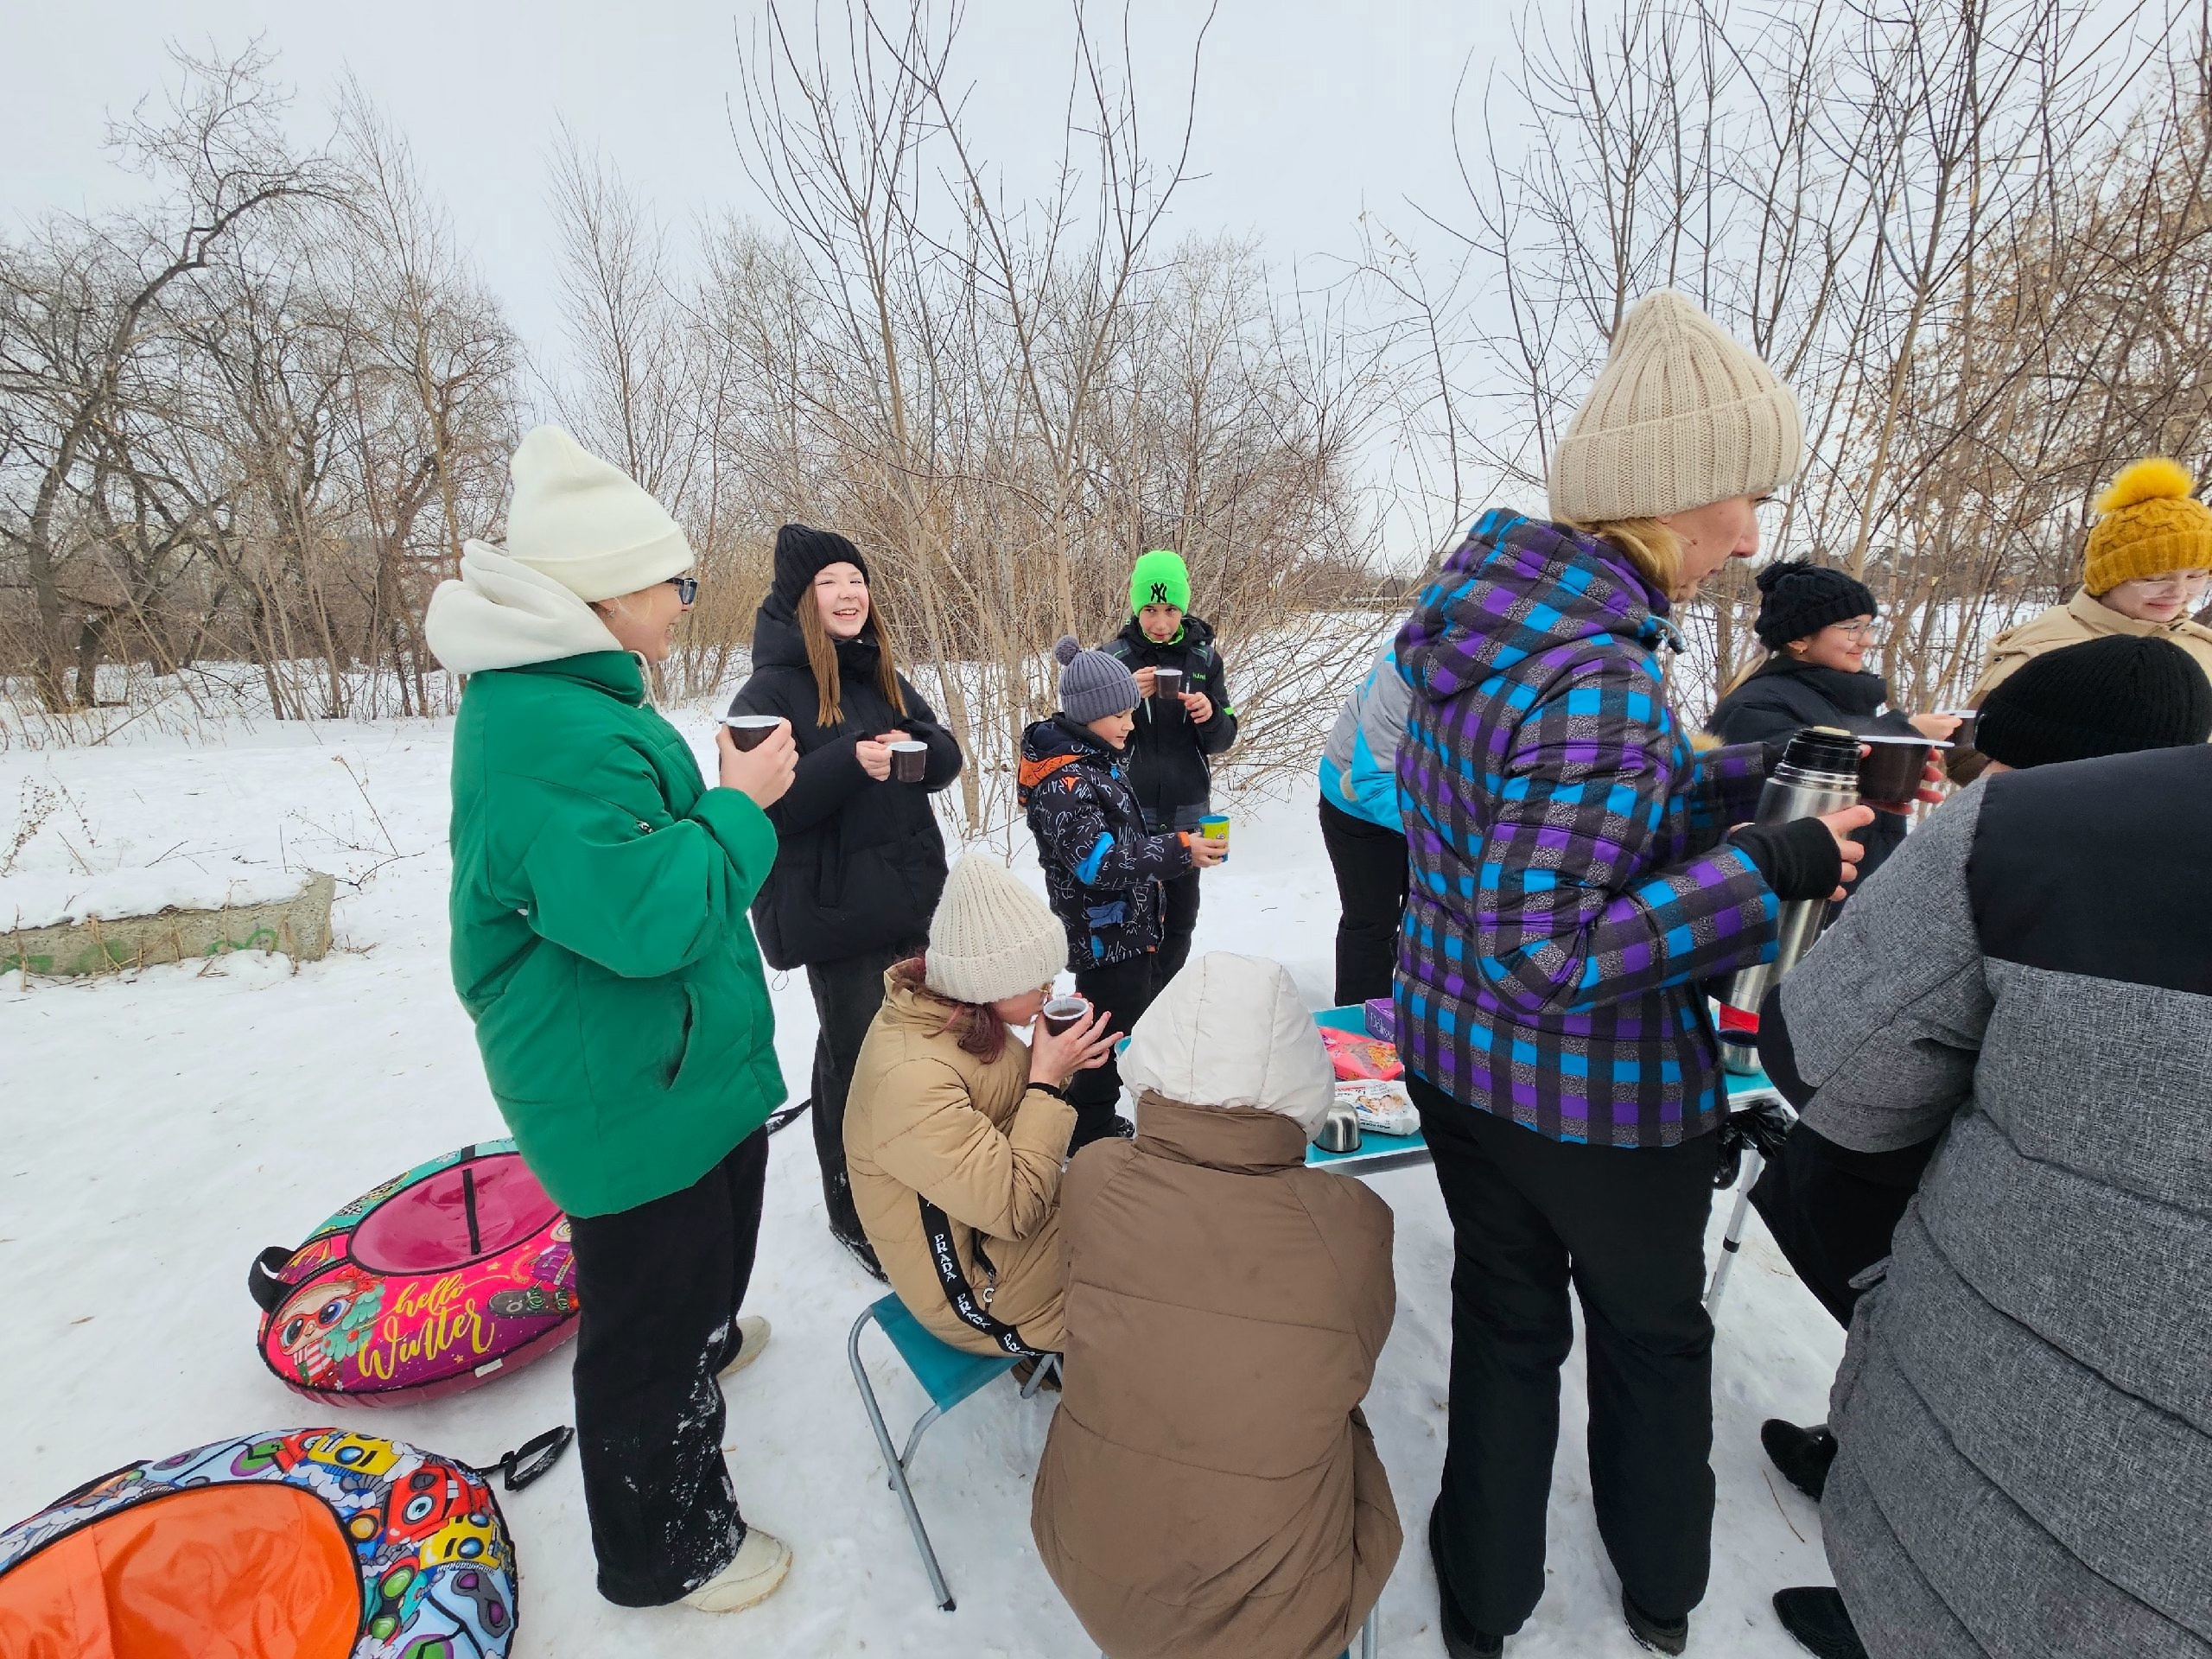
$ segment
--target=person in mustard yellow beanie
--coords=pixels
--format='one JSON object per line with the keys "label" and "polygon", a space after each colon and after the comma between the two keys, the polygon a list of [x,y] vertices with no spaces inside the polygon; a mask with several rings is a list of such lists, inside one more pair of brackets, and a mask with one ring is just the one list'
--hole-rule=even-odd
{"label": "person in mustard yellow beanie", "polygon": [[1978,709],[1984,696],[2032,658],[2058,648],[2114,635],[2162,638],[2182,648],[2212,678],[2212,629],[2193,620],[2212,586],[2212,508],[2194,496],[2191,475],[2176,461],[2154,456],[2125,467],[2096,504],[2100,516],[2087,536],[2082,585],[2068,601],[1998,637],[1967,702]]}

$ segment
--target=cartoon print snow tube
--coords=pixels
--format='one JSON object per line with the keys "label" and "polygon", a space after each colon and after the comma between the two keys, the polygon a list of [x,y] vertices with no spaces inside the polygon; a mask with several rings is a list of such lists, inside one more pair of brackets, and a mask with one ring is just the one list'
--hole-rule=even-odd
{"label": "cartoon print snow tube", "polygon": [[261,1253],[249,1275],[249,1288],[264,1311],[258,1343],[264,1363],[286,1385],[311,1397],[372,1405],[423,1399],[474,1387],[504,1370],[518,1368],[574,1333],[578,1306],[569,1222],[524,1166],[512,1139],[463,1147],[380,1185],[326,1219],[296,1250],[277,1246]]}
{"label": "cartoon print snow tube", "polygon": [[238,1438],[115,1471],[0,1534],[0,1650],[16,1659],[70,1659],[95,1651],[159,1659],[214,1653],[285,1653],[301,1659],[503,1659],[517,1626],[517,1571],[512,1547],[491,1485],[469,1466],[402,1443],[323,1427]]}

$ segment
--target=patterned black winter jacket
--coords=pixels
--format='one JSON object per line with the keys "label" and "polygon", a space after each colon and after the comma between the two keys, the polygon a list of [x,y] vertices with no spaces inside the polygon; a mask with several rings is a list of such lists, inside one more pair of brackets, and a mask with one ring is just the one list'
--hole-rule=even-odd
{"label": "patterned black winter jacket", "polygon": [[1187,844],[1179,834],[1147,834],[1137,800],[1124,775],[1122,757],[1091,732],[1061,714],[1028,726],[1022,737],[1018,795],[1037,842],[1052,907],[1068,930],[1071,964],[1078,969],[1128,960],[1156,949],[1162,935],[1161,882],[1193,867]]}

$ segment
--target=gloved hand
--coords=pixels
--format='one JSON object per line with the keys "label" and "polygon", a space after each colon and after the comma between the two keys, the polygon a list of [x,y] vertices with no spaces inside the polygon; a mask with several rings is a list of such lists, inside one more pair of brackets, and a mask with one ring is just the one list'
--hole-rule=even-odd
{"label": "gloved hand", "polygon": [[1842,880],[1843,861],[1839,843],[1822,819],[1808,817],[1780,824],[1744,825],[1732,832],[1728,842],[1747,854],[1777,897],[1785,901],[1827,898]]}
{"label": "gloved hand", "polygon": [[1719,1165],[1714,1175],[1714,1188],[1725,1191],[1737,1184],[1745,1150],[1752,1150],[1768,1162],[1777,1159],[1794,1120],[1777,1102],[1765,1101],[1728,1115],[1719,1130]]}

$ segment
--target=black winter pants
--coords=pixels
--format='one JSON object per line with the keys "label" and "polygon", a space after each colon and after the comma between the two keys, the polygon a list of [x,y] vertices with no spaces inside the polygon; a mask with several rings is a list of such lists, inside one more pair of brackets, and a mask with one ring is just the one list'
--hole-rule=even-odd
{"label": "black winter pants", "polygon": [[805,971],[819,1025],[811,1074],[812,1132],[831,1232],[848,1243],[866,1245],[865,1235],[851,1193],[842,1134],[848,1094],[857,1056],[868,1029],[883,1001],[883,976],[891,964],[921,952],[925,941],[881,947],[855,956],[808,964]]}
{"label": "black winter pants", "polygon": [[601,1596],[620,1605],[646,1606],[671,1603],[704,1583],[729,1563],[746,1534],[721,1447],[726,1413],[716,1376],[740,1345],[735,1324],[753,1271],[769,1155],[766,1128],[749,1136],[691,1186],[622,1212],[571,1219],[581,1312],[573,1376],[579,1453]]}
{"label": "black winter pants", "polygon": [[[1077,993],[1109,1014],[1108,1031],[1127,1034],[1152,1002],[1159,987],[1156,954],[1147,953],[1125,961],[1080,970],[1074,976]],[[1067,1097],[1077,1111],[1077,1122],[1070,1143],[1071,1154],[1090,1142],[1112,1134],[1122,1085],[1117,1063],[1111,1058],[1103,1067],[1076,1072],[1067,1089]]]}
{"label": "black winter pants", "polygon": [[1547,1509],[1558,1431],[1560,1370],[1573,1345],[1569,1284],[1581,1301],[1586,1332],[1592,1495],[1599,1533],[1624,1589],[1645,1611],[1663,1621],[1683,1617],[1702,1599],[1707,1582],[1715,1488],[1710,1467],[1712,1325],[1703,1308],[1704,1239],[1718,1145],[1711,1134],[1669,1148],[1628,1149],[1558,1142],[1454,1100],[1408,1073],[1455,1237],[1447,1450],[1438,1512],[1440,1574],[1456,1606],[1477,1629],[1503,1636],[1519,1630],[1543,1593]]}
{"label": "black winter pants", "polygon": [[1360,818],[1323,799],[1319,804],[1321,832],[1339,892],[1341,915],[1336,935],[1335,1002],[1341,1007],[1391,995],[1402,914],[1408,894],[1408,842],[1403,834]]}
{"label": "black winter pants", "polygon": [[1163,935],[1154,957],[1154,987],[1164,985],[1179,973],[1188,960],[1200,906],[1200,870],[1194,867],[1182,874],[1164,882]]}

